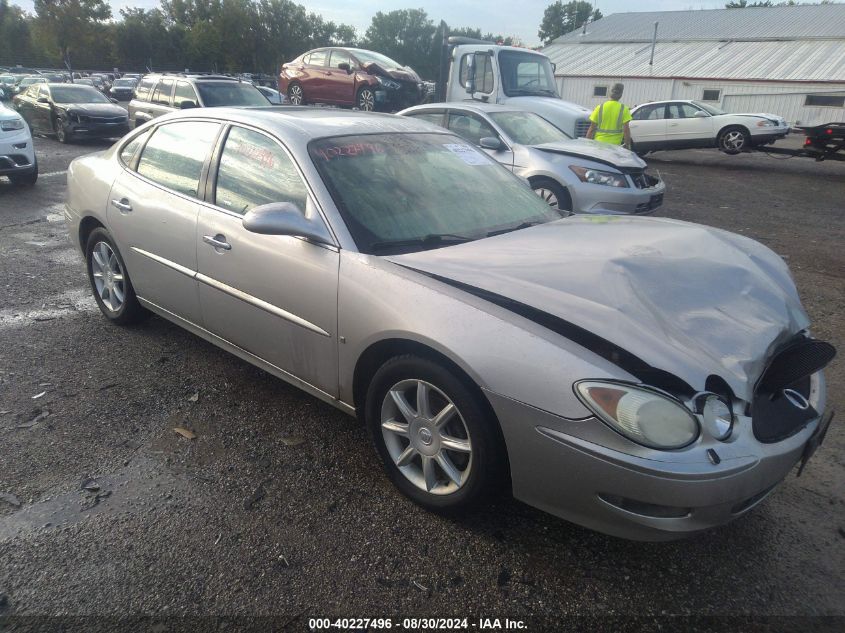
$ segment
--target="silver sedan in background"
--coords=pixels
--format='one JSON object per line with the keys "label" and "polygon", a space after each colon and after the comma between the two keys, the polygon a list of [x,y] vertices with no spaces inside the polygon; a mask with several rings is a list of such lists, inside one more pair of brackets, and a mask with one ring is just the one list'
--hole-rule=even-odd
{"label": "silver sedan in background", "polygon": [[622,147],[583,138],[574,139],[537,114],[500,105],[472,102],[430,104],[408,108],[398,114],[427,121],[446,128],[480,148],[513,172],[528,180],[535,192],[554,208],[575,213],[610,214],[649,214],[662,204],[666,185],[658,178],[646,172],[646,163],[634,153]]}
{"label": "silver sedan in background", "polygon": [[298,107],[188,110],[153,119],[106,151],[75,159],[68,171],[67,226],[84,257],[92,292],[103,315],[117,325],[129,325],[153,312],[366,422],[390,479],[405,494],[429,510],[455,510],[480,501],[509,483],[516,498],[580,524],[630,539],[668,539],[726,523],[759,503],[796,465],[809,459],[827,429],[823,368],[835,352],[829,344],[814,339],[786,264],[770,249],[743,236],[668,219],[615,216],[561,216],[512,173],[460,137],[408,117]]}

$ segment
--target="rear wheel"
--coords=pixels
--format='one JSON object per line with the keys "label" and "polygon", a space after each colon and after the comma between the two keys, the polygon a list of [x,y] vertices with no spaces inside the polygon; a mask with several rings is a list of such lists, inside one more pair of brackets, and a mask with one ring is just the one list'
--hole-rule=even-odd
{"label": "rear wheel", "polygon": [[718,147],[722,152],[732,155],[738,154],[750,148],[750,136],[746,129],[739,127],[728,127],[721,131],[717,139]]}
{"label": "rear wheel", "polygon": [[356,102],[358,109],[365,111],[375,111],[375,93],[371,87],[365,86],[358,91]]}
{"label": "rear wheel", "polygon": [[531,181],[532,189],[552,208],[559,211],[563,217],[573,214],[571,197],[566,188],[562,186],[557,182],[546,178],[540,178]]}
{"label": "rear wheel", "polygon": [[288,86],[287,94],[289,103],[292,105],[305,105],[304,92],[302,86],[298,83],[294,82]]}
{"label": "rear wheel", "polygon": [[404,494],[428,509],[442,511],[461,509],[474,504],[497,491],[505,480],[507,457],[497,423],[475,393],[451,371],[430,360],[406,354],[389,360],[375,374],[368,390],[365,411],[365,417],[374,442],[392,482]]}
{"label": "rear wheel", "polygon": [[124,262],[110,234],[103,228],[97,228],[91,232],[86,245],[86,262],[89,280],[95,299],[102,313],[110,320],[119,325],[135,323],[147,317],[149,313],[138,301]]}

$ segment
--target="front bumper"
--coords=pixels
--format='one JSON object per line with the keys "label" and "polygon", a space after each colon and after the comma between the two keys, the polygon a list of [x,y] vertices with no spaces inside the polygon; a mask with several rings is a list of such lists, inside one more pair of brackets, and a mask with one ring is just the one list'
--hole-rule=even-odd
{"label": "front bumper", "polygon": [[[754,441],[749,418],[738,424],[731,441],[723,442],[701,438],[683,453],[626,447],[630,443],[597,419],[568,420],[490,392],[485,392],[501,424],[509,455],[513,493],[517,499],[557,516],[597,531],[628,539],[648,541],[672,540],[724,524],[742,515],[758,504],[786,477],[803,455],[807,442],[819,424],[818,418],[791,437],[775,444],[761,444]],[[718,464],[708,457],[707,448],[715,450],[721,458]]]}
{"label": "front bumper", "polygon": [[122,137],[130,131],[128,120],[121,123],[102,123],[90,121],[70,121],[65,125],[66,130],[74,136],[82,138],[115,138]]}
{"label": "front bumper", "polygon": [[35,156],[33,144],[28,129],[25,128],[14,133],[0,132],[0,175],[13,175],[30,173],[35,167]]}
{"label": "front bumper", "polygon": [[751,140],[753,145],[762,145],[774,143],[776,141],[785,138],[790,132],[789,126],[784,128],[763,128],[757,133],[751,132]]}
{"label": "front bumper", "polygon": [[635,187],[621,188],[579,182],[569,188],[573,204],[573,209],[576,213],[620,215],[625,214],[645,215],[651,213],[662,205],[666,187],[664,181],[659,181],[655,184],[646,188],[639,188]]}

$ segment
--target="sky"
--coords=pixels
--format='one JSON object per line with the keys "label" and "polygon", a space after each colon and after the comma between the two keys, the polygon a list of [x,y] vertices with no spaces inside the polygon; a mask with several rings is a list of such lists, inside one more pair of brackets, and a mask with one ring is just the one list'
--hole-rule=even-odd
{"label": "sky", "polygon": [[[379,11],[387,12],[396,9],[423,8],[434,21],[444,20],[452,27],[471,27],[496,34],[519,36],[525,45],[534,46],[540,43],[537,33],[545,9],[554,0],[380,0],[376,1],[362,0],[353,3],[348,0],[294,0],[299,4],[303,4],[309,12],[321,14],[326,20],[354,25],[360,36],[364,34],[374,14]],[[630,0],[599,0],[594,3],[605,15],[633,10],[644,11],[681,10],[715,8],[723,8],[726,0],[715,1],[703,0],[696,2],[688,0],[646,0],[632,8]],[[119,9],[126,6],[153,8],[159,6],[159,0],[109,0],[114,15],[119,15]],[[11,4],[21,6],[24,10],[32,12],[32,0],[11,0]]]}

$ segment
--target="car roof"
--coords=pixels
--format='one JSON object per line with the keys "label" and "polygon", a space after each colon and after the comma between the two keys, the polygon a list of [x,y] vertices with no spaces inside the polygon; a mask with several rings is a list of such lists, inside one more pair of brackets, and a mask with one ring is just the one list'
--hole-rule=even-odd
{"label": "car roof", "polygon": [[669,100],[664,100],[645,102],[637,105],[632,109],[637,109],[641,108],[645,106],[658,105],[672,103],[690,103],[694,100],[684,99],[667,99]]}
{"label": "car roof", "polygon": [[209,118],[225,122],[230,121],[260,127],[268,131],[277,133],[287,139],[296,140],[304,144],[315,138],[385,133],[449,133],[445,130],[438,132],[427,123],[396,115],[319,107],[297,106],[237,107],[219,107],[203,109],[201,113],[194,109],[177,111],[155,119],[153,121],[176,120],[182,118]]}
{"label": "car roof", "polygon": [[404,112],[411,112],[430,109],[460,109],[479,113],[502,112],[526,112],[526,110],[521,109],[499,104],[487,103],[472,101],[460,101],[456,102],[440,102],[414,106],[403,111]]}

